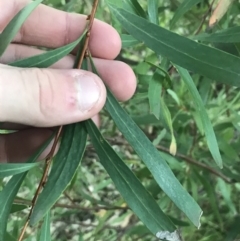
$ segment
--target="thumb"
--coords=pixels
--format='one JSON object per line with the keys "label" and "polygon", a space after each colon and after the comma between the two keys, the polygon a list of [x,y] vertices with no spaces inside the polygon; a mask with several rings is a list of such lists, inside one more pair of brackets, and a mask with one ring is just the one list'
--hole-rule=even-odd
{"label": "thumb", "polygon": [[106,91],[103,83],[99,77],[87,71],[79,70],[67,70],[39,69],[35,68],[25,69],[16,68],[0,65],[0,122],[11,122],[40,127],[46,127],[62,125],[81,121],[92,117],[98,113],[102,108],[105,102],[106,96]]}

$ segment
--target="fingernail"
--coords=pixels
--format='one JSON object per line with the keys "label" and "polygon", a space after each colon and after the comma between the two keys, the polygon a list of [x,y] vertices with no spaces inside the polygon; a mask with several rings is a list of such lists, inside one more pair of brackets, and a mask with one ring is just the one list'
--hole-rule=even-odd
{"label": "fingernail", "polygon": [[97,80],[94,79],[94,77],[89,77],[91,76],[85,74],[83,75],[79,75],[75,76],[77,88],[77,98],[79,106],[79,109],[83,112],[89,111],[95,106],[98,101],[100,97],[100,88],[98,84],[97,85]]}

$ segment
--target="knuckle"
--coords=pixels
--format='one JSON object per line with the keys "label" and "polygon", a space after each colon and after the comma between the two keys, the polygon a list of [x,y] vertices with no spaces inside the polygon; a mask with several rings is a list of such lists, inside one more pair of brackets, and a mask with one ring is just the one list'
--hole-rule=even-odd
{"label": "knuckle", "polygon": [[39,117],[42,123],[46,121],[53,116],[54,110],[54,91],[52,83],[52,77],[50,72],[46,70],[36,69],[35,70],[35,74],[37,85],[37,97],[38,95],[37,101],[38,105]]}
{"label": "knuckle", "polygon": [[65,36],[63,40],[63,45],[65,45],[69,44],[70,41],[69,36],[72,36],[70,35],[71,33],[71,21],[69,13],[66,12],[65,15],[65,34],[62,36]]}

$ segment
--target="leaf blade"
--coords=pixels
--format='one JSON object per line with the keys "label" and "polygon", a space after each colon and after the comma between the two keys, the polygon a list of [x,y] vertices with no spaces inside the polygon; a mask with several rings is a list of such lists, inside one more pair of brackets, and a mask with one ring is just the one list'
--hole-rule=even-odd
{"label": "leaf blade", "polygon": [[238,26],[234,26],[236,27],[233,27],[218,31],[214,33],[208,34],[206,33],[193,36],[192,39],[218,43],[236,43],[240,42],[240,27]]}
{"label": "leaf blade", "polygon": [[48,212],[45,217],[44,220],[43,224],[41,228],[40,236],[39,241],[49,241],[51,240],[50,227],[50,212]]}
{"label": "leaf blade", "polygon": [[0,56],[3,54],[7,47],[11,42],[25,21],[32,12],[42,1],[43,0],[37,0],[35,1],[30,3],[21,10],[18,13],[10,22],[3,31],[0,35]]}
{"label": "leaf blade", "polygon": [[123,48],[130,47],[134,46],[140,42],[134,38],[130,35],[124,34],[121,35],[122,46]]}
{"label": "leaf blade", "polygon": [[154,0],[150,0],[146,1],[148,2],[148,14],[150,22],[154,23],[155,24],[159,25],[158,12],[158,1]]}
{"label": "leaf blade", "polygon": [[116,8],[111,4],[111,8],[117,18],[126,30],[134,37],[140,41],[144,42],[146,46],[153,50],[156,54],[165,56],[171,61],[182,67],[217,81],[234,86],[240,86],[240,58],[216,49],[200,44],[160,27],[145,20],[122,9]]}
{"label": "leaf blade", "polygon": [[123,0],[123,7],[129,11],[131,11],[131,12],[136,14],[142,17],[142,18],[146,18],[146,14],[142,7],[141,6],[138,2],[137,0]]}
{"label": "leaf blade", "polygon": [[[0,193],[0,204],[2,208],[0,210],[0,240],[5,240],[6,230],[8,217],[11,211],[12,204],[17,193],[22,183],[25,178],[27,173],[22,173],[24,174],[20,174],[13,176]],[[36,161],[41,154],[46,148],[49,144],[52,139],[53,139],[54,135],[52,135],[47,142],[43,144],[39,149],[33,156],[29,158],[28,163],[31,163]]]}
{"label": "leaf blade", "polygon": [[82,40],[86,33],[86,30],[78,39],[73,42],[69,44],[53,50],[48,51],[39,55],[34,56],[24,59],[13,62],[8,65],[18,67],[24,68],[26,67],[30,68],[31,67],[46,68],[52,65],[71,52],[81,40]]}
{"label": "leaf blade", "polygon": [[0,164],[0,178],[4,178],[5,177],[14,175],[19,174],[23,172],[25,172],[39,165],[41,163],[27,163],[23,164],[11,163],[6,164],[4,163],[5,164]]}
{"label": "leaf blade", "polygon": [[[202,214],[202,210],[189,194],[184,190],[182,186],[176,178],[162,156],[156,148],[152,144],[142,131],[120,105],[111,92],[108,89],[107,100],[104,108],[108,111],[118,128],[122,133],[126,139],[133,148],[138,155],[143,161],[150,171],[158,184],[162,189],[170,198],[180,210],[182,210],[195,226],[200,227],[200,218]],[[98,74],[93,62],[92,63],[92,68],[94,73]]]}
{"label": "leaf blade", "polygon": [[156,202],[143,186],[133,173],[129,169],[119,156],[115,152],[112,148],[103,137],[97,128],[91,120],[85,122],[85,124],[95,149],[96,150],[102,164],[107,171],[117,188],[128,204],[134,212],[155,236],[159,231],[165,231],[174,232],[176,229],[173,224],[158,206]]}
{"label": "leaf blade", "polygon": [[198,4],[198,3],[202,1],[203,0],[184,0],[177,9],[172,19],[170,24],[170,28],[172,28],[180,18],[194,6]]}
{"label": "leaf blade", "polygon": [[165,78],[161,75],[157,73],[159,72],[155,72],[151,79],[149,83],[148,94],[149,103],[150,109],[150,113],[152,113],[159,121],[160,117],[160,113],[161,107],[160,101],[161,101],[162,88],[161,81]]}
{"label": "leaf blade", "polygon": [[34,225],[41,220],[59,198],[62,193],[67,187],[71,181],[74,176],[77,169],[82,159],[85,149],[87,138],[87,134],[85,129],[81,123],[69,125],[64,127],[63,135],[62,140],[59,151],[54,159],[53,165],[47,182],[37,201],[30,219],[30,225]]}
{"label": "leaf blade", "polygon": [[182,79],[187,86],[188,89],[192,97],[192,100],[194,103],[196,110],[199,114],[202,124],[206,138],[209,149],[217,165],[221,168],[223,167],[222,160],[217,141],[212,125],[205,108],[200,95],[188,71],[178,66],[176,66],[177,69]]}

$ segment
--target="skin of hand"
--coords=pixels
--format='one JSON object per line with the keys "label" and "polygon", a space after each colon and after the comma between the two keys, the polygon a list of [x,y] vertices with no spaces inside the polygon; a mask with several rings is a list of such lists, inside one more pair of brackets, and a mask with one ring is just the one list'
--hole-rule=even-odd
{"label": "skin of hand", "polygon": [[[86,16],[73,13],[68,13],[40,4],[32,13],[3,55],[0,59],[0,129],[17,130],[11,134],[0,134],[0,162],[24,162],[47,140],[52,133],[53,127],[81,121],[92,118],[99,123],[98,114],[103,107],[106,99],[106,91],[104,83],[109,87],[119,101],[128,100],[134,93],[136,86],[136,78],[131,68],[124,63],[114,60],[121,50],[121,40],[116,30],[109,25],[99,20],[95,20],[92,28],[89,47],[94,58],[94,62],[103,80],[92,73],[87,71],[72,69],[75,57],[75,51],[47,69],[29,68],[22,69],[8,66],[7,64],[14,61],[42,53],[37,47],[57,48],[76,40],[84,30],[86,23]],[[4,9],[0,16],[0,32],[4,29],[12,18],[30,1],[26,0],[0,0],[0,9]],[[51,149],[51,144],[42,155],[40,159],[44,159]]]}

